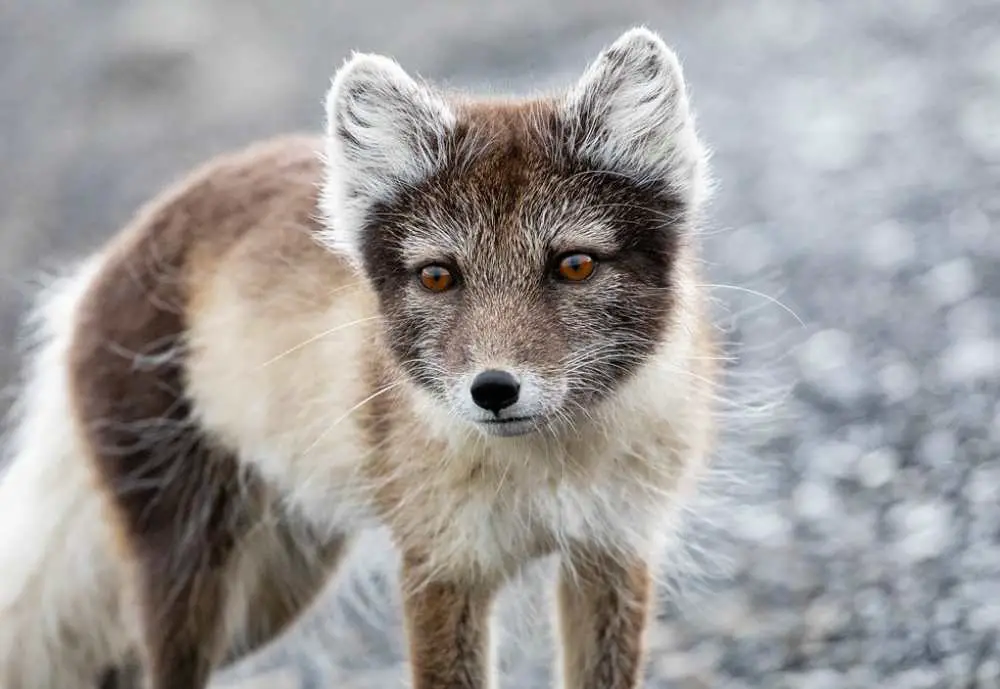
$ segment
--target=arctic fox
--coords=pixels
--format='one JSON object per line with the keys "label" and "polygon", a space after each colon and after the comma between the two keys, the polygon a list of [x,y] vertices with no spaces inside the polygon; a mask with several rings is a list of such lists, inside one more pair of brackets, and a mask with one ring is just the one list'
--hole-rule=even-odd
{"label": "arctic fox", "polygon": [[215,668],[269,641],[292,623],[336,568],[356,532],[374,525],[387,528],[398,551],[413,689],[487,689],[495,684],[489,627],[491,602],[508,579],[536,557],[559,557],[560,680],[567,689],[633,689],[640,685],[656,560],[675,513],[706,463],[713,433],[714,344],[697,273],[696,227],[708,186],[707,165],[676,56],[654,32],[640,26],[603,50],[574,85],[557,94],[501,99],[450,93],[411,76],[389,57],[354,53],[335,74],[327,99],[325,135],[283,137],[214,159],[154,199],[107,245],[49,288],[34,315],[36,344],[10,441],[12,462],[0,485],[0,685],[4,689],[74,689],[99,686],[128,663],[138,665],[145,689],[202,689]]}

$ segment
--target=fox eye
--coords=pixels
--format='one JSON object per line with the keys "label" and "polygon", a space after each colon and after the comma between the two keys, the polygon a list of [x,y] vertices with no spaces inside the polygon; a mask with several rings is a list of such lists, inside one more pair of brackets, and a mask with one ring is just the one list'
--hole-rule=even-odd
{"label": "fox eye", "polygon": [[419,275],[422,286],[432,292],[442,292],[451,288],[454,283],[454,278],[451,272],[446,267],[439,265],[428,265],[421,269]]}
{"label": "fox eye", "polygon": [[557,268],[558,275],[563,279],[569,281],[577,282],[585,280],[593,274],[596,266],[596,262],[592,256],[584,253],[573,253],[560,258]]}

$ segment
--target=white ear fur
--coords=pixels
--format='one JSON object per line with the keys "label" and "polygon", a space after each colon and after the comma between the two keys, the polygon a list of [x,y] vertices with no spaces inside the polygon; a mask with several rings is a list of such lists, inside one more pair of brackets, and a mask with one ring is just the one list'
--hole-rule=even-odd
{"label": "white ear fur", "polygon": [[390,201],[401,189],[419,182],[437,170],[443,159],[446,139],[455,126],[455,115],[445,101],[428,87],[414,80],[392,59],[379,55],[354,53],[334,76],[326,101],[327,124],[325,144],[325,170],[320,204],[328,226],[323,238],[326,243],[360,265],[362,231],[367,215],[374,203]]}
{"label": "white ear fur", "polygon": [[597,165],[665,183],[672,189],[681,193],[690,205],[697,206],[707,192],[705,164],[706,153],[697,137],[680,64],[675,54],[656,33],[643,26],[628,31],[600,54],[566,96],[563,106],[575,154]]}

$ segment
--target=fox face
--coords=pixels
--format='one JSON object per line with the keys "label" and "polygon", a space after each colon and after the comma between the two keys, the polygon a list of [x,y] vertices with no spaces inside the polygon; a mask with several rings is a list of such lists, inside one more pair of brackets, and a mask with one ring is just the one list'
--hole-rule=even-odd
{"label": "fox face", "polygon": [[578,421],[643,366],[669,333],[679,278],[675,263],[704,191],[704,156],[694,130],[679,66],[671,51],[653,33],[640,28],[627,33],[598,57],[573,88],[561,96],[498,103],[449,97],[408,76],[395,62],[379,56],[355,55],[336,75],[328,99],[325,181],[322,196],[329,245],[351,258],[378,295],[389,347],[410,380],[455,416],[489,435],[511,436]]}

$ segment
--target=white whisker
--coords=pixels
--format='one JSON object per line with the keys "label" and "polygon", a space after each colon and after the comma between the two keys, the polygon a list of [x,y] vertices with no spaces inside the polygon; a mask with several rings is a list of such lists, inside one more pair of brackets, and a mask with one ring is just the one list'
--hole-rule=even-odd
{"label": "white whisker", "polygon": [[310,337],[264,362],[261,367],[266,367],[287,356],[307,346],[332,334],[363,323],[379,319],[379,316],[371,316],[352,321],[347,323],[340,324]]}

